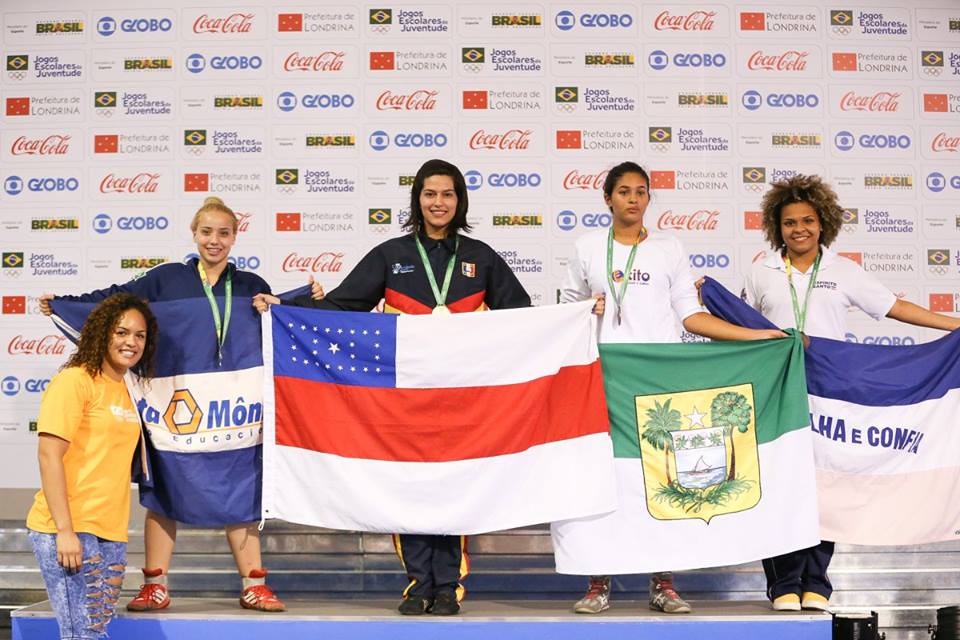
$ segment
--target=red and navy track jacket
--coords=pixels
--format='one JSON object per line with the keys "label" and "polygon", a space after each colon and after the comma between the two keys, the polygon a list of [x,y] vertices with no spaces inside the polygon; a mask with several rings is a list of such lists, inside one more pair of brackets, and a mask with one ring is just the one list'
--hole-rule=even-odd
{"label": "red and navy track jacket", "polygon": [[[368,311],[374,308],[381,299],[385,300],[385,311],[395,313],[430,314],[436,302],[412,233],[384,242],[370,251],[346,277],[340,285],[328,293],[323,300],[313,300],[309,294],[294,299],[290,304],[334,310]],[[505,261],[487,243],[459,234],[460,242],[446,304],[452,312],[457,313],[491,309],[519,308],[531,305],[530,297]],[[434,272],[438,287],[442,289],[447,263],[454,250],[456,237],[450,236],[441,240],[430,239],[421,233],[420,238]]]}

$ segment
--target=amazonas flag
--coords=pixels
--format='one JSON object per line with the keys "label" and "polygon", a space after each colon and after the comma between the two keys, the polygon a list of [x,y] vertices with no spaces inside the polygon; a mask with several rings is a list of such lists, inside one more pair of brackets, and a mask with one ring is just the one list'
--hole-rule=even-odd
{"label": "amazonas flag", "polygon": [[554,523],[552,530],[558,573],[590,575],[677,570],[742,563],[811,546],[819,542],[812,447],[809,431],[801,342],[795,338],[729,343],[663,344],[603,344],[600,350],[615,453],[620,508],[609,515]]}
{"label": "amazonas flag", "polygon": [[[906,545],[960,539],[960,429],[956,429],[960,406],[960,332],[955,331],[934,342],[907,346],[862,345],[812,337],[806,353],[806,371],[816,466],[822,539],[847,543],[870,545]],[[704,301],[713,314],[745,326],[770,328],[772,323],[708,277],[702,289]]]}
{"label": "amazonas flag", "polygon": [[445,316],[348,313],[275,306],[263,317],[266,376],[264,448],[264,517],[338,529],[425,534],[472,534],[612,511],[616,506],[612,453],[591,310],[593,301],[576,304]]}

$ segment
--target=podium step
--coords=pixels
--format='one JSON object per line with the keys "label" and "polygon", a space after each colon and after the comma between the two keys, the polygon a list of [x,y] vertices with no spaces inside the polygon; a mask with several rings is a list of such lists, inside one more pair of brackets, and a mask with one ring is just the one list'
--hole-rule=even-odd
{"label": "podium step", "polygon": [[[839,544],[829,573],[836,589],[830,603],[839,610],[877,610],[888,640],[929,640],[926,627],[936,620],[936,608],[960,603],[960,541],[913,547],[859,547]],[[388,535],[324,530],[270,520],[263,531],[264,562],[270,571],[270,583],[282,598],[307,602],[382,599],[393,601],[407,584]],[[583,594],[585,578],[555,574],[548,527],[542,526],[476,536],[470,539],[471,574],[466,583],[470,606],[480,599],[516,602],[549,600],[563,610]],[[179,532],[170,578],[172,592],[177,601],[195,597],[236,598],[240,584],[223,531],[182,527]],[[0,521],[0,607],[29,604],[45,599],[44,587],[21,521]],[[745,565],[679,572],[674,580],[687,600],[740,602],[764,600],[764,578],[759,562]],[[124,602],[136,591],[142,579],[138,570],[143,564],[142,530],[133,530],[130,537],[128,567],[122,598]],[[615,576],[612,590],[615,603],[646,598],[647,575]],[[0,631],[9,621],[0,609]]]}
{"label": "podium step", "polygon": [[[467,600],[460,616],[400,616],[396,611],[397,600],[371,599],[331,601],[288,601],[287,613],[266,614],[241,610],[233,599],[183,599],[164,612],[131,615],[123,611],[108,627],[111,640],[141,640],[145,637],[272,640],[281,635],[286,640],[312,640],[319,637],[379,640],[383,638],[426,640],[477,640],[495,637],[499,640],[527,640],[534,637],[555,640],[616,640],[651,637],[661,640],[685,640],[698,637],[720,640],[830,640],[832,619],[823,613],[773,613],[765,602],[694,602],[695,613],[684,615],[668,615],[650,611],[645,602],[620,602],[599,616],[571,614],[567,605],[552,601]],[[13,640],[39,637],[56,637],[56,622],[46,602],[13,613]]]}

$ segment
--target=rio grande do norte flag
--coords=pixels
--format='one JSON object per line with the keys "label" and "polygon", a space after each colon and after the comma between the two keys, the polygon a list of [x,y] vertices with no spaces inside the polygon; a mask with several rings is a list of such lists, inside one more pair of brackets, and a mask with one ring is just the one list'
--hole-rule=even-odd
{"label": "rio grande do norte flag", "polygon": [[620,509],[608,514],[553,523],[552,531],[557,567],[559,573],[589,575],[678,570],[743,563],[818,544],[819,540],[816,487],[801,341],[794,337],[776,340],[682,344],[601,344],[600,350],[614,449]]}

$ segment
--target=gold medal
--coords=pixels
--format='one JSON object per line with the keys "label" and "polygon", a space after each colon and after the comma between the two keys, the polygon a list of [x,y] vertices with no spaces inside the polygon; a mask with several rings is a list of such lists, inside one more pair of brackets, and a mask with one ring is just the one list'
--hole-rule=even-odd
{"label": "gold medal", "polygon": [[436,306],[432,309],[432,315],[450,315],[451,313],[450,309],[445,305],[441,304]]}

